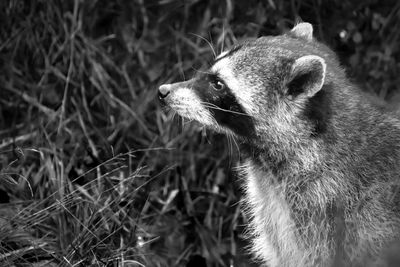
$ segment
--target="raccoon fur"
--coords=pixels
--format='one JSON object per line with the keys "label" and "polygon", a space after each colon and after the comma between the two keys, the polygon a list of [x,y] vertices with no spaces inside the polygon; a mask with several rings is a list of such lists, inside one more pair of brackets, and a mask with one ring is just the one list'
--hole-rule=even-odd
{"label": "raccoon fur", "polygon": [[333,51],[313,38],[313,29],[310,23],[300,23],[290,31],[279,36],[267,36],[245,42],[219,55],[207,71],[199,73],[189,81],[159,86],[158,92],[161,102],[185,118],[195,120],[208,127],[222,133],[232,134],[240,141],[240,150],[245,159],[241,166],[245,177],[246,208],[251,218],[250,230],[253,254],[264,266],[387,266],[384,259],[387,247],[400,238],[400,200],[399,185],[400,163],[400,121],[381,107],[375,101],[349,82]]}

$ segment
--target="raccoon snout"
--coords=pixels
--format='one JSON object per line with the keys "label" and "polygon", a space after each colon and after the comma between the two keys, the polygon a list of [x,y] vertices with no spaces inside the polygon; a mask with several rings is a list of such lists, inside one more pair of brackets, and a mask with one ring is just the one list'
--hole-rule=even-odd
{"label": "raccoon snout", "polygon": [[166,98],[170,93],[171,89],[170,91],[171,86],[168,84],[164,84],[160,86],[158,90],[158,96],[160,100],[162,100]]}

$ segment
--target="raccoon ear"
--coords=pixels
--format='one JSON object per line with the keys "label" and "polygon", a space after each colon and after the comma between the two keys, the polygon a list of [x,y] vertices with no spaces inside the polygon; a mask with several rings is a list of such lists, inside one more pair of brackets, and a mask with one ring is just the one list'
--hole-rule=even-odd
{"label": "raccoon ear", "polygon": [[326,66],[324,59],[318,56],[312,55],[308,55],[295,60],[291,68],[288,81],[286,85],[289,98],[293,99],[299,95],[304,95],[308,97],[311,97],[317,93],[321,89],[323,85],[325,80]]}
{"label": "raccoon ear", "polygon": [[309,23],[304,22],[297,24],[290,32],[290,34],[294,37],[303,39],[309,41],[311,41],[313,37],[313,28],[311,24]]}

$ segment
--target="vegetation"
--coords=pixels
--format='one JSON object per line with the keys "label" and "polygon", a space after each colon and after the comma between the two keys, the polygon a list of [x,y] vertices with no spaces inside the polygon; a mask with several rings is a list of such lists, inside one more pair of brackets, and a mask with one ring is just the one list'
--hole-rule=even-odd
{"label": "vegetation", "polygon": [[210,64],[214,50],[218,52],[246,38],[279,33],[288,29],[299,19],[313,23],[317,37],[335,49],[352,77],[365,89],[396,106],[399,93],[400,1],[327,1],[305,0],[279,1],[212,1],[143,0],[85,1],[3,0],[0,4],[0,266],[207,266],[250,266],[242,233],[247,221],[240,210],[240,182],[232,169],[240,153],[234,141],[208,132],[195,123],[189,123],[161,110],[156,99],[156,88],[162,83],[182,80]]}

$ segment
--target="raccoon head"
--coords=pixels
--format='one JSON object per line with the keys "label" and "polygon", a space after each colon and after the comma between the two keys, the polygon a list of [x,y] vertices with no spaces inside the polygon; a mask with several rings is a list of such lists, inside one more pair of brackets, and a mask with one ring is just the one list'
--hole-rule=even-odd
{"label": "raccoon head", "polygon": [[[326,65],[325,60],[319,55],[315,53],[315,42],[312,33],[312,26],[308,23],[300,23],[289,32],[279,36],[268,36],[244,42],[219,55],[207,71],[199,73],[191,80],[178,83],[160,85],[158,92],[160,101],[183,117],[195,120],[202,124],[221,132],[228,132],[247,140],[251,140],[270,135],[279,138],[280,135],[295,134],[304,119],[301,115],[308,100],[314,97],[321,89],[325,83]],[[308,129],[308,123],[304,123],[302,131]]]}

